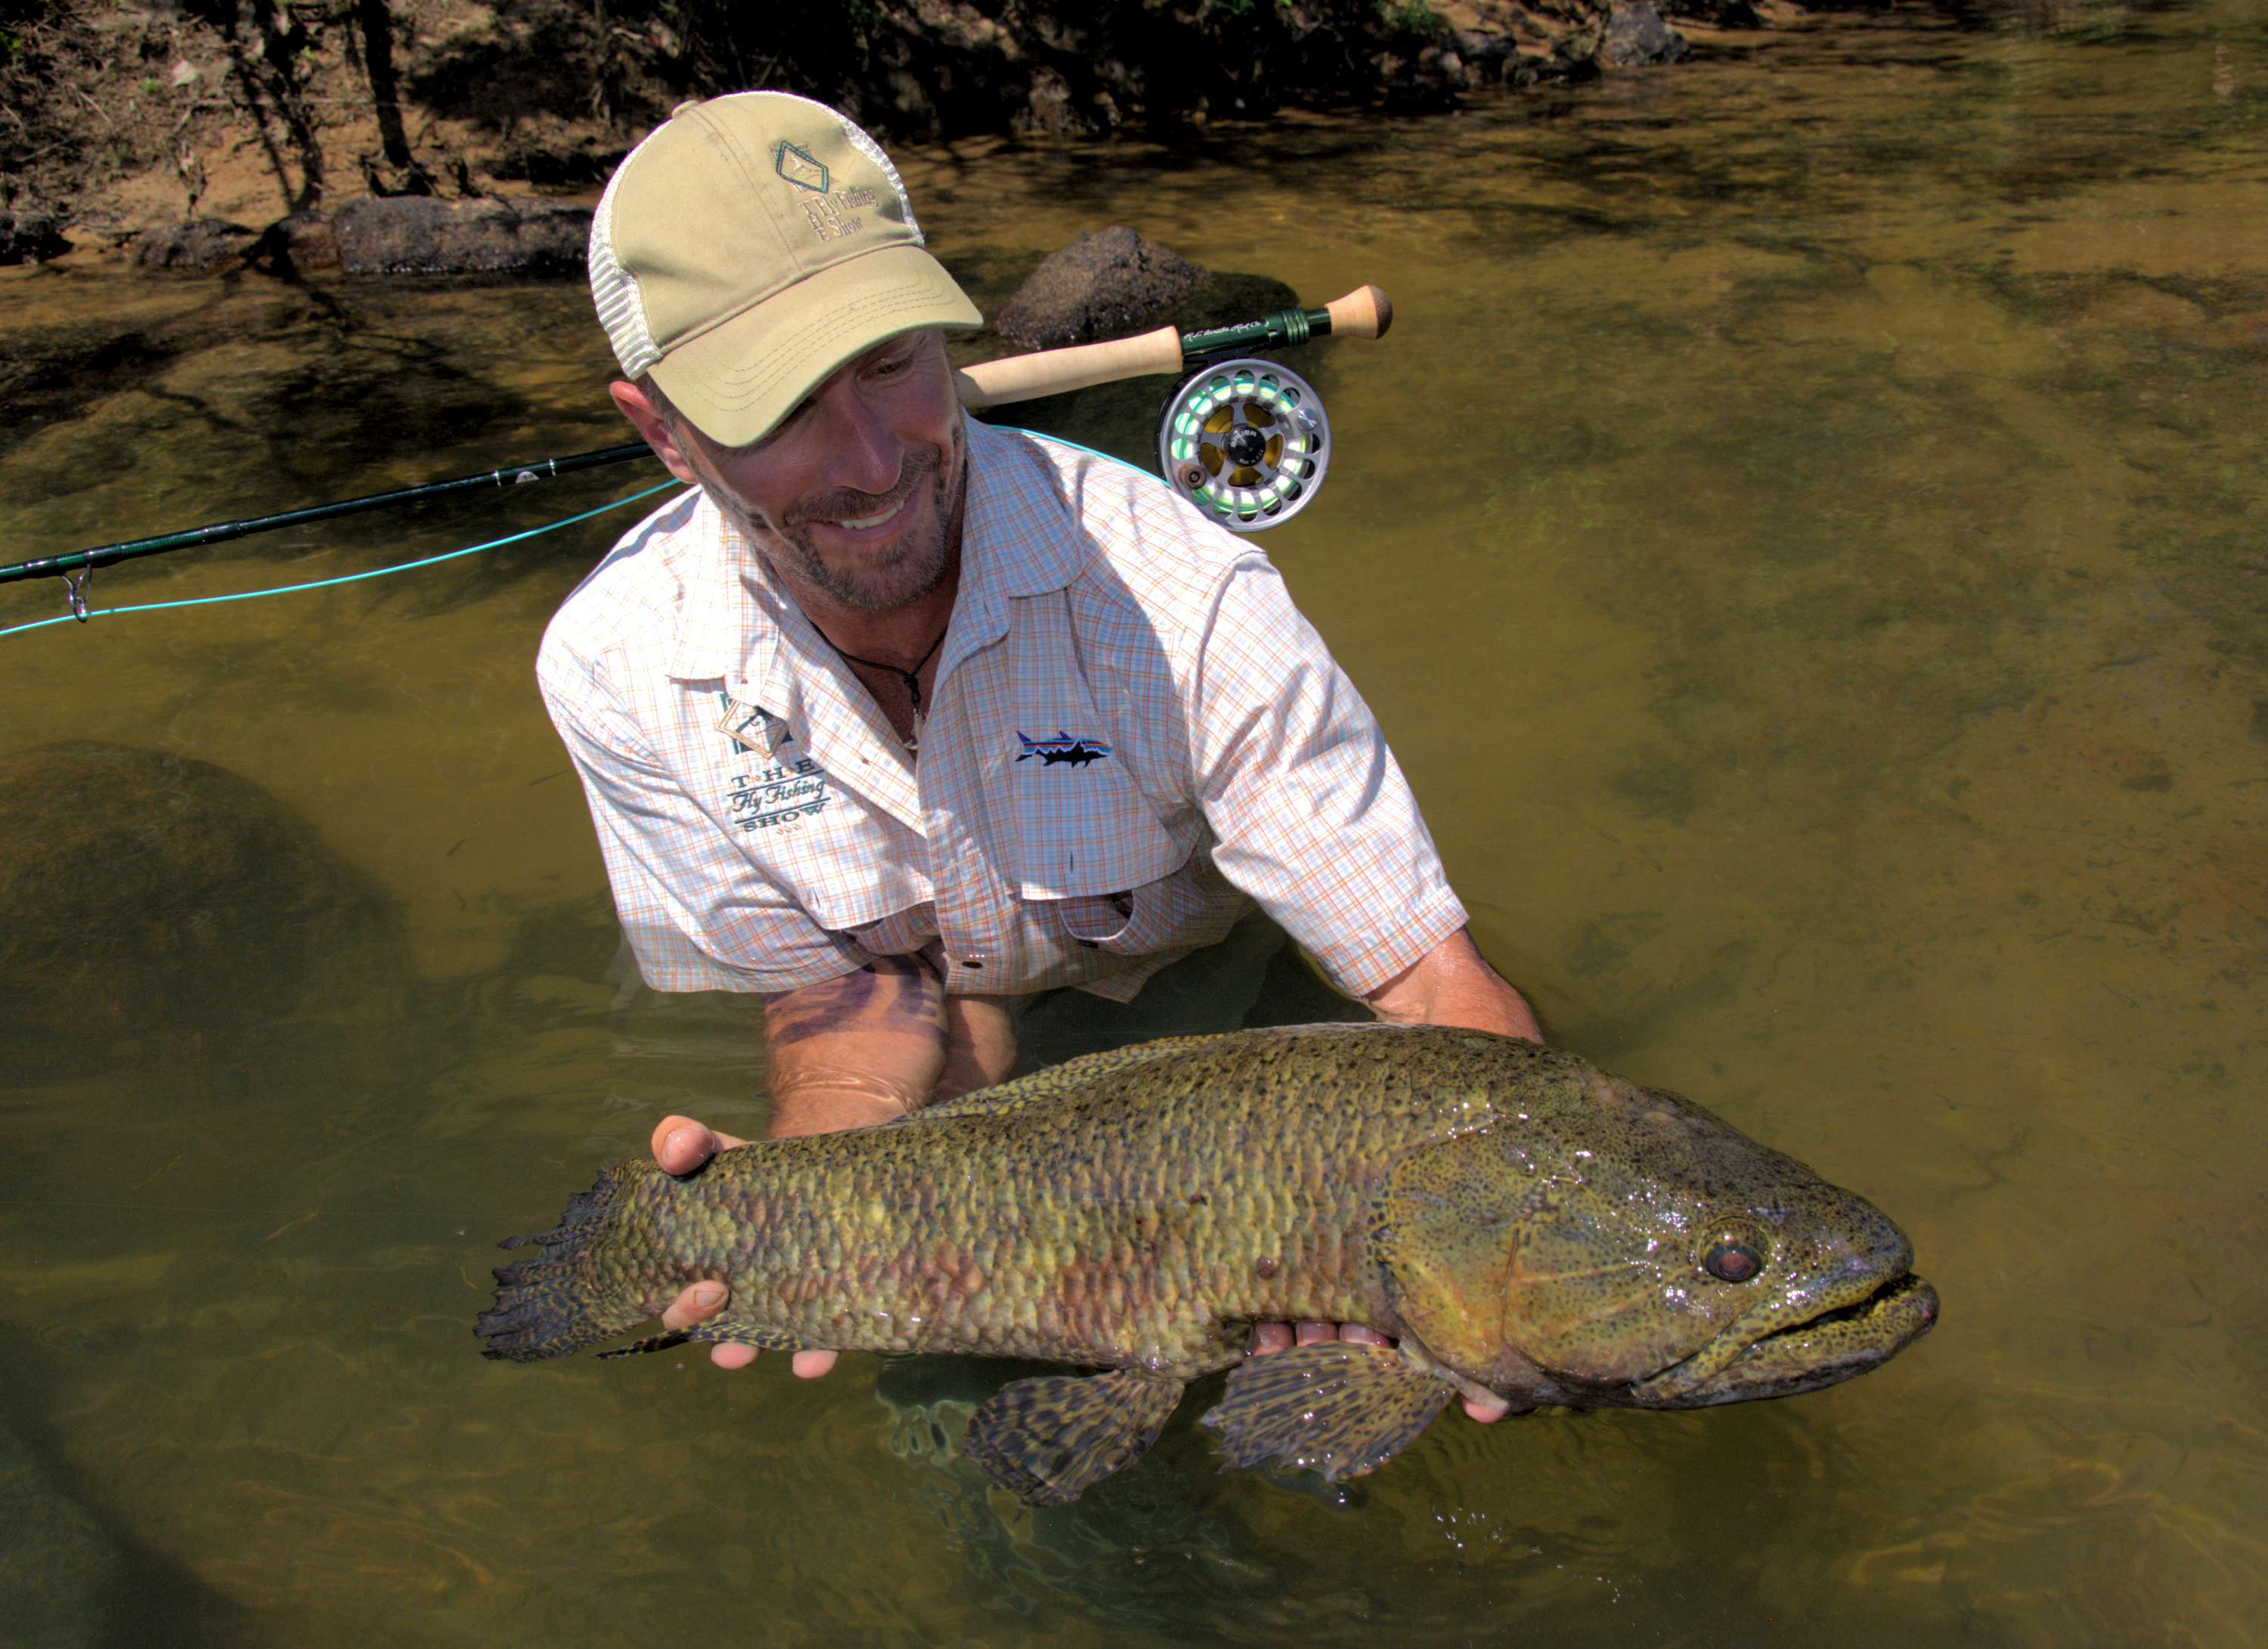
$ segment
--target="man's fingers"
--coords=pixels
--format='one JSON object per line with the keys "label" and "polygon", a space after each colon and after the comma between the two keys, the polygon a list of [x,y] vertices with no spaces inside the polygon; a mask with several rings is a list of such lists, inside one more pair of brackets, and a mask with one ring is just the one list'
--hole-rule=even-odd
{"label": "man's fingers", "polygon": [[1304,1321],[1296,1325],[1296,1343],[1303,1346],[1339,1338],[1336,1326],[1328,1322]]}
{"label": "man's fingers", "polygon": [[1386,1336],[1365,1325],[1349,1324],[1340,1326],[1336,1336],[1344,1342],[1375,1345],[1388,1345],[1393,1343]]}
{"label": "man's fingers", "polygon": [[696,1284],[682,1292],[664,1313],[660,1320],[665,1329],[671,1332],[683,1332],[715,1315],[725,1307],[729,1293],[724,1285],[711,1281]]}
{"label": "man's fingers", "polygon": [[834,1351],[805,1349],[797,1351],[792,1355],[792,1368],[796,1376],[804,1379],[818,1378],[828,1373],[835,1366],[838,1354]]}
{"label": "man's fingers", "polygon": [[718,1132],[694,1120],[680,1115],[670,1115],[657,1125],[651,1140],[651,1151],[658,1165],[674,1176],[692,1173],[719,1151],[746,1144],[744,1140]]}
{"label": "man's fingers", "polygon": [[1254,1325],[1250,1354],[1256,1356],[1270,1354],[1289,1349],[1293,1343],[1293,1333],[1290,1324],[1271,1322]]}
{"label": "man's fingers", "polygon": [[1486,1402],[1469,1395],[1462,1399],[1463,1409],[1471,1419],[1483,1424],[1491,1424],[1501,1419],[1510,1411],[1511,1404],[1503,1399],[1491,1398]]}
{"label": "man's fingers", "polygon": [[718,1367],[728,1370],[745,1368],[755,1361],[759,1354],[756,1348],[737,1343],[727,1343],[713,1346],[711,1353],[712,1363]]}

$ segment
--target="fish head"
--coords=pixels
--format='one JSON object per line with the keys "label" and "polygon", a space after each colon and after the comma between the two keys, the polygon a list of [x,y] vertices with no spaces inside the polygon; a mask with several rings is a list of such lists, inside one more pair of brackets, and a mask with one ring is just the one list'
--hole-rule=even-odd
{"label": "fish head", "polygon": [[1690,1101],[1594,1072],[1584,1097],[1536,1144],[1528,1211],[1516,1222],[1506,1283],[1506,1342],[1575,1404],[1678,1409],[1795,1394],[1835,1383],[1877,1366],[1929,1329],[1937,1312],[1935,1291],[1911,1273],[1911,1246],[1895,1223],[1863,1197],[1823,1181],[1797,1160],[1758,1144]]}

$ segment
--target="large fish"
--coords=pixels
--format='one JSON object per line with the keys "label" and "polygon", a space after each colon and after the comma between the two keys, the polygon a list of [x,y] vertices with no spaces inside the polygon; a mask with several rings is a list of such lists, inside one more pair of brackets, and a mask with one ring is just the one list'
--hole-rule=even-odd
{"label": "large fish", "polygon": [[[1638,1086],[1531,1042],[1459,1029],[1322,1025],[1159,1042],[1086,1057],[871,1129],[727,1150],[681,1181],[642,1160],[609,1171],[541,1238],[541,1256],[499,1269],[497,1301],[477,1322],[487,1356],[526,1361],[572,1353],[653,1317],[691,1281],[721,1279],[733,1290],[726,1313],[684,1335],[659,1336],[623,1351],[693,1342],[1034,1358],[1104,1372],[1021,1380],[1002,1388],[972,1418],[965,1451],[1000,1484],[1035,1505],[1063,1503],[1146,1449],[1193,1379],[1233,1366],[1222,1402],[1205,1416],[1232,1464],[1318,1469],[1328,1480],[1373,1469],[1410,1443],[1453,1395],[1490,1394],[1520,1406],[1690,1408],[1815,1390],[1876,1366],[1931,1327],[1938,1307],[1901,1232],[1878,1210],[1675,1094]],[[1245,1360],[1251,1324],[1300,1319],[1369,1324],[1397,1344],[1327,1343]]]}

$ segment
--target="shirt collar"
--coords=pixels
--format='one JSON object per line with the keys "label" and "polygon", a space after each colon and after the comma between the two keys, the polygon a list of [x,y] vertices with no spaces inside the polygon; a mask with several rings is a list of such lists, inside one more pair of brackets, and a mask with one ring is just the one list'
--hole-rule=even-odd
{"label": "shirt collar", "polygon": [[792,693],[792,675],[784,654],[784,635],[788,624],[806,622],[791,600],[770,588],[760,561],[744,535],[720,511],[703,489],[696,515],[673,545],[670,563],[679,580],[679,606],[667,674],[679,681],[723,681],[733,697],[787,715]]}
{"label": "shirt collar", "polygon": [[1026,597],[1062,590],[1078,578],[1101,552],[1101,546],[1083,531],[1069,493],[1079,482],[1059,465],[1040,438],[1020,430],[993,427],[963,415],[969,452],[969,475],[964,525],[962,578],[980,599]]}

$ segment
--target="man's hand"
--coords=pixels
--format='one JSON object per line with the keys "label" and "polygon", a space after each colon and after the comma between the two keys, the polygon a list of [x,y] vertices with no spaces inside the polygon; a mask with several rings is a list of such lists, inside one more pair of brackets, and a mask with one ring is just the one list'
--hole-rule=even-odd
{"label": "man's hand", "polygon": [[[719,1151],[747,1143],[682,1116],[671,1115],[658,1124],[652,1139],[652,1156],[664,1170],[678,1176],[691,1173]],[[687,1330],[724,1310],[730,1292],[722,1282],[699,1282],[684,1291],[662,1315],[663,1327],[673,1332]],[[802,1350],[792,1353],[792,1368],[799,1378],[815,1378],[830,1371],[838,1357],[834,1351]],[[711,1361],[720,1368],[739,1369],[755,1361],[757,1349],[741,1344],[719,1344],[711,1348]]]}
{"label": "man's hand", "polygon": [[[1249,1356],[1263,1356],[1289,1349],[1294,1344],[1306,1345],[1336,1339],[1349,1343],[1381,1345],[1394,1344],[1389,1338],[1366,1326],[1358,1324],[1336,1325],[1320,1321],[1303,1321],[1297,1324],[1270,1323],[1255,1325]],[[1510,1403],[1496,1398],[1485,1402],[1469,1395],[1462,1399],[1465,1412],[1474,1420],[1485,1424],[1501,1419],[1510,1410]]]}

